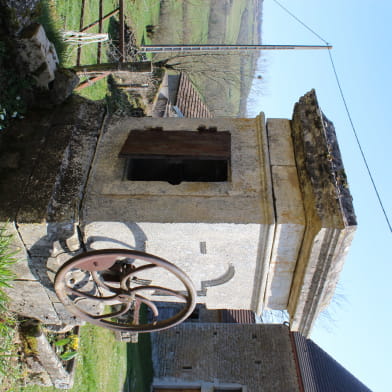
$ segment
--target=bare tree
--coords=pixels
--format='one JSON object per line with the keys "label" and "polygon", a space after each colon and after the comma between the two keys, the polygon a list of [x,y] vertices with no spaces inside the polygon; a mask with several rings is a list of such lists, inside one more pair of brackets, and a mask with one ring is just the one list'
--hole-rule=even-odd
{"label": "bare tree", "polygon": [[[256,59],[255,53],[243,52],[231,52],[219,53],[203,52],[198,54],[190,53],[178,53],[163,59],[159,59],[154,62],[154,66],[185,73],[192,81],[196,87],[206,99],[207,104],[216,115],[237,115],[239,103],[243,98],[246,102],[254,76]],[[237,108],[231,107],[229,102],[238,102]]]}

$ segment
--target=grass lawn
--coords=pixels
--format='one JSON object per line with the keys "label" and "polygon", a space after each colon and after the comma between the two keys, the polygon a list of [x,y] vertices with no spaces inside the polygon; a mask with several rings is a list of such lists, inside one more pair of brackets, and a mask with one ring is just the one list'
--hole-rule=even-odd
{"label": "grass lawn", "polygon": [[143,40],[145,44],[151,43],[151,39],[146,35],[146,26],[151,25],[157,26],[159,22],[160,12],[160,0],[141,0],[133,1],[126,0],[124,3],[124,11],[126,19],[126,23],[130,26],[132,26],[132,29],[136,37],[136,41],[138,45],[142,43]]}
{"label": "grass lawn", "polygon": [[128,344],[127,351],[128,366],[127,369],[127,377],[125,385],[124,392],[149,392],[153,377],[153,372],[151,356],[151,342],[149,334],[139,334],[139,340],[137,344]]}
{"label": "grass lawn", "polygon": [[[142,42],[149,43],[152,41],[145,34],[145,25],[157,25],[159,20],[160,0],[139,0],[137,1],[124,1],[124,11],[126,24],[131,26],[136,38],[137,45]],[[82,0],[46,0],[53,5],[55,19],[57,19],[60,29],[67,31],[80,31],[80,21]],[[93,100],[99,100],[104,98],[108,93],[107,79],[104,79],[80,91],[80,95]],[[99,0],[85,0],[85,4],[83,22],[83,26],[87,26],[99,19]],[[97,64],[97,44],[89,44],[82,47],[80,62],[82,64]],[[69,67],[76,65],[77,53],[77,45],[69,46],[64,66]],[[118,0],[105,0],[103,3],[103,16],[114,10],[118,7]],[[101,63],[107,62],[107,47],[103,43],[101,54]],[[103,22],[103,32],[108,32],[109,28],[109,18]],[[89,33],[98,33],[98,25],[88,30]],[[118,19],[118,13],[115,17]]]}
{"label": "grass lawn", "polygon": [[12,284],[12,281],[15,277],[11,270],[11,265],[16,262],[15,255],[11,248],[12,238],[7,231],[6,226],[1,226],[0,229],[0,384],[2,384],[4,376],[14,376],[15,370],[12,366],[10,360],[10,355],[15,355],[15,347],[13,343],[15,321],[8,309],[8,298],[4,290],[4,289]]}
{"label": "grass lawn", "polygon": [[[117,392],[122,390],[127,372],[127,344],[125,343],[116,341],[112,332],[103,328],[88,324],[88,325],[81,327],[80,346],[74,385],[70,392]],[[57,389],[48,387],[30,386],[13,390],[16,392],[54,392],[59,390]]]}
{"label": "grass lawn", "polygon": [[203,1],[200,3],[187,2],[184,11],[184,22],[186,27],[184,33],[184,43],[191,44],[204,44],[208,42],[208,30],[209,24],[210,10],[209,1],[205,0],[201,0]]}
{"label": "grass lawn", "polygon": [[[60,28],[65,31],[80,31],[80,21],[82,0],[49,0],[47,1],[54,6],[54,16],[57,21]],[[107,81],[104,79],[84,89],[79,94],[90,99],[96,100],[103,99],[106,95],[108,91],[107,85]],[[99,16],[99,1],[93,0],[86,0],[85,3],[83,25],[86,26],[98,20]],[[81,64],[97,64],[97,43],[82,46],[84,47],[81,52]],[[64,66],[69,67],[76,65],[77,49],[77,45],[70,45],[68,49]],[[118,4],[118,0],[105,0],[103,3],[103,16],[117,8]],[[107,62],[106,48],[102,44],[101,62]],[[103,32],[108,32],[109,20],[103,21]],[[89,33],[98,33],[98,24],[87,31]]]}

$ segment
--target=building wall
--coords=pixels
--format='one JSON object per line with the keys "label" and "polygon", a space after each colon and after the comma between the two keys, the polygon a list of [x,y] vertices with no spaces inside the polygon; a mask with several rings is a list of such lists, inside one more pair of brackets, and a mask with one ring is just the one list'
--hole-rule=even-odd
{"label": "building wall", "polygon": [[[264,264],[269,261],[274,224],[271,177],[269,170],[267,140],[264,117],[260,116],[256,119],[177,119],[129,118],[112,121],[101,138],[92,167],[82,210],[82,228],[85,243],[92,249],[125,247],[147,252],[162,257],[173,263],[188,274],[194,283],[197,291],[205,293],[196,300],[211,309],[228,308],[257,310],[262,300],[262,285],[266,278]],[[230,179],[224,182],[183,182],[175,186],[163,181],[124,181],[125,158],[117,157],[131,129],[140,130],[159,127],[168,132],[178,130],[197,131],[199,126],[216,127],[218,131],[230,131],[231,142]],[[164,301],[169,298],[154,298]]]}
{"label": "building wall", "polygon": [[280,325],[255,324],[251,325],[231,324],[199,324],[185,323],[179,326],[152,335],[154,374],[153,387],[173,386],[177,387],[201,387],[201,392],[212,392],[214,387],[242,387],[243,392],[275,392],[279,391],[290,392],[299,391],[298,381],[288,327]]}

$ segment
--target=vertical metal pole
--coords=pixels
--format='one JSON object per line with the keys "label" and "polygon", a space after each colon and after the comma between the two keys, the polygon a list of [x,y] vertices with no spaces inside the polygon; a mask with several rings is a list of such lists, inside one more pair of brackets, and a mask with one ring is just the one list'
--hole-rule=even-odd
{"label": "vertical metal pole", "polygon": [[[99,33],[102,33],[103,29],[103,0],[99,0]],[[101,42],[98,42],[97,55],[97,64],[100,64],[101,62],[101,50],[102,46]]]}
{"label": "vertical metal pole", "polygon": [[[82,31],[84,24],[84,16],[85,4],[85,0],[82,0],[81,10],[80,23],[80,27],[79,31]],[[78,44],[77,54],[77,58],[76,63],[78,67],[80,65],[81,57],[81,52],[82,48],[81,44]]]}

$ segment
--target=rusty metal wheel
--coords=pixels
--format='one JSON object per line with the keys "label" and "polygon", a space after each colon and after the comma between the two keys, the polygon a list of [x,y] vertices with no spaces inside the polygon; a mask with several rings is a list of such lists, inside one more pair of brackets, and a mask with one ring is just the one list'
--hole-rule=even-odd
{"label": "rusty metal wheel", "polygon": [[[114,249],[108,249],[84,253],[74,257],[64,264],[56,274],[54,287],[57,295],[69,312],[93,324],[116,330],[136,332],[149,332],[162,330],[179,324],[191,314],[196,304],[196,292],[190,278],[181,270],[170,262],[153,255],[132,250]],[[175,302],[181,304],[176,314],[167,318],[160,313],[156,301]]]}

